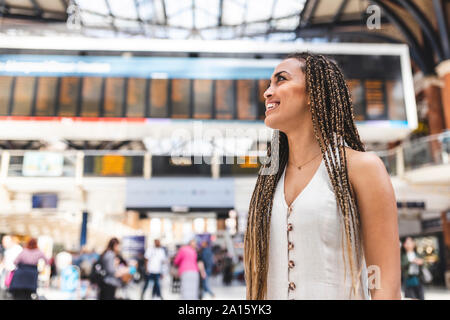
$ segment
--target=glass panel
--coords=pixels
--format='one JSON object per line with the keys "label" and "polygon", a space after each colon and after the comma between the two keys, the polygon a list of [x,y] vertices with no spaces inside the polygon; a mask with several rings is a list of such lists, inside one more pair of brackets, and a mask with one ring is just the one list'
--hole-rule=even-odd
{"label": "glass panel", "polygon": [[99,117],[99,109],[101,100],[102,88],[102,83],[103,79],[99,77],[87,77],[83,79],[82,98],[82,111],[81,115],[84,117]]}
{"label": "glass panel", "polygon": [[105,92],[104,115],[106,117],[122,117],[122,111],[124,91],[124,78],[107,78],[105,85]]}
{"label": "glass panel", "polygon": [[31,116],[31,109],[33,98],[35,79],[34,77],[20,77],[22,76],[16,78],[14,93],[14,103],[12,113],[12,115],[17,116]]}
{"label": "glass panel", "polygon": [[38,82],[36,106],[36,116],[54,116],[55,108],[55,99],[57,92],[57,86],[58,78],[54,77],[38,77]]}
{"label": "glass panel", "polygon": [[209,119],[211,118],[212,104],[212,88],[213,80],[202,80],[198,79],[194,81],[194,118]]}
{"label": "glass panel", "polygon": [[77,107],[78,100],[79,86],[80,84],[79,77],[65,77],[61,79],[61,87],[59,95],[59,116],[75,116]]}
{"label": "glass panel", "polygon": [[127,105],[127,117],[145,117],[145,97],[146,79],[136,78],[130,78],[128,81]]}
{"label": "glass panel", "polygon": [[255,91],[254,93],[255,88],[253,80],[237,80],[237,103],[238,119],[245,120],[252,120],[256,119],[256,104],[253,98]]}
{"label": "glass panel", "polygon": [[216,99],[215,103],[216,107],[216,119],[233,119],[233,107],[234,103],[233,86],[233,80],[216,80]]}
{"label": "glass panel", "polygon": [[190,79],[172,79],[172,118],[189,118],[190,94]]}
{"label": "glass panel", "polygon": [[11,92],[11,86],[13,77],[7,76],[0,76],[0,115],[8,115],[8,111]]}
{"label": "glass panel", "polygon": [[167,117],[167,99],[168,79],[151,79],[150,92],[150,117],[155,117],[160,118]]}

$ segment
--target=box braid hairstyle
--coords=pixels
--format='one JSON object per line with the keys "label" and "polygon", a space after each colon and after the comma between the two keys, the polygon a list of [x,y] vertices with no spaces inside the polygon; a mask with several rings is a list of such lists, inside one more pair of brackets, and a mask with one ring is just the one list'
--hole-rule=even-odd
{"label": "box braid hairstyle", "polygon": [[[301,68],[305,75],[306,89],[309,95],[308,105],[311,113],[315,136],[320,146],[324,162],[333,187],[340,212],[340,219],[344,226],[346,246],[342,242],[344,266],[346,265],[345,252],[346,247],[350,266],[352,281],[352,292],[356,293],[359,284],[358,280],[361,273],[361,258],[362,254],[359,215],[355,200],[352,194],[348,177],[345,144],[354,150],[365,151],[365,147],[361,141],[354,120],[352,101],[343,74],[335,62],[321,55],[316,55],[308,53],[292,53],[285,58],[294,58],[302,62]],[[274,148],[274,157],[270,161],[279,161],[276,172],[272,171],[267,174],[262,174],[263,169],[270,170],[268,161],[261,166],[250,202],[246,233],[244,241],[245,245],[244,255],[245,273],[248,300],[261,300],[267,297],[267,284],[270,220],[275,189],[287,163],[289,154],[288,141],[285,133],[277,131],[272,138],[272,144],[268,146],[267,155],[269,160],[271,153],[272,145],[278,141],[279,149]],[[357,264],[355,267],[355,257]]]}

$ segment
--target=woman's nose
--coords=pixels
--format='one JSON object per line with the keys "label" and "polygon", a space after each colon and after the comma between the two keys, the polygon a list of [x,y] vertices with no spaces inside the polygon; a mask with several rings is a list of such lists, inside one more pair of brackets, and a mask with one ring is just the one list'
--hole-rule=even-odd
{"label": "woman's nose", "polygon": [[273,95],[273,91],[271,86],[267,88],[263,95],[265,99],[267,99]]}

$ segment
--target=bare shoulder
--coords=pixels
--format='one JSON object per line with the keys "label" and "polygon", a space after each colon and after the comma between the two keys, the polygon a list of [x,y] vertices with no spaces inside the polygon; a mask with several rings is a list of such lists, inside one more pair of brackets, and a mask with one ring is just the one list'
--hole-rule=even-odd
{"label": "bare shoulder", "polygon": [[385,169],[384,163],[382,161],[375,153],[369,152],[364,152],[355,150],[345,146],[347,158],[347,163],[350,170],[358,172],[362,170],[362,171],[367,170],[376,170]]}
{"label": "bare shoulder", "polygon": [[346,147],[347,163],[348,175],[353,188],[357,187],[359,185],[365,185],[373,183],[377,181],[389,179],[389,175],[382,160],[375,154],[371,152],[363,152],[359,151]]}

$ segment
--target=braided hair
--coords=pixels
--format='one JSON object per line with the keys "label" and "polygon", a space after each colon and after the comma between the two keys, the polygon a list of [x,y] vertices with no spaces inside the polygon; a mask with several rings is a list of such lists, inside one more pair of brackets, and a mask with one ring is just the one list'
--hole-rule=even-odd
{"label": "braided hair", "polygon": [[[351,188],[348,176],[345,145],[357,151],[365,151],[355,124],[351,97],[342,72],[334,61],[321,55],[316,55],[308,53],[294,53],[287,56],[286,59],[293,58],[302,62],[301,69],[305,75],[306,85],[306,91],[309,96],[308,106],[311,114],[315,138],[319,144],[327,171],[331,181],[340,213],[340,218],[344,228],[346,245],[342,243],[344,264],[346,265],[345,246],[352,277],[352,293],[356,293],[359,284],[358,280],[361,272],[361,260],[362,254],[360,228],[360,219],[356,202],[351,192]],[[276,157],[272,157],[270,161],[278,161],[277,171],[263,174],[261,170],[267,170],[269,164],[265,163],[261,167],[250,203],[244,244],[245,246],[244,255],[245,275],[247,287],[247,299],[265,299],[267,295],[267,284],[270,223],[274,192],[288,161],[289,153],[288,140],[286,134],[277,129],[267,150],[268,159],[272,156],[272,151],[277,152]],[[278,142],[278,150],[274,150],[274,142]]]}

